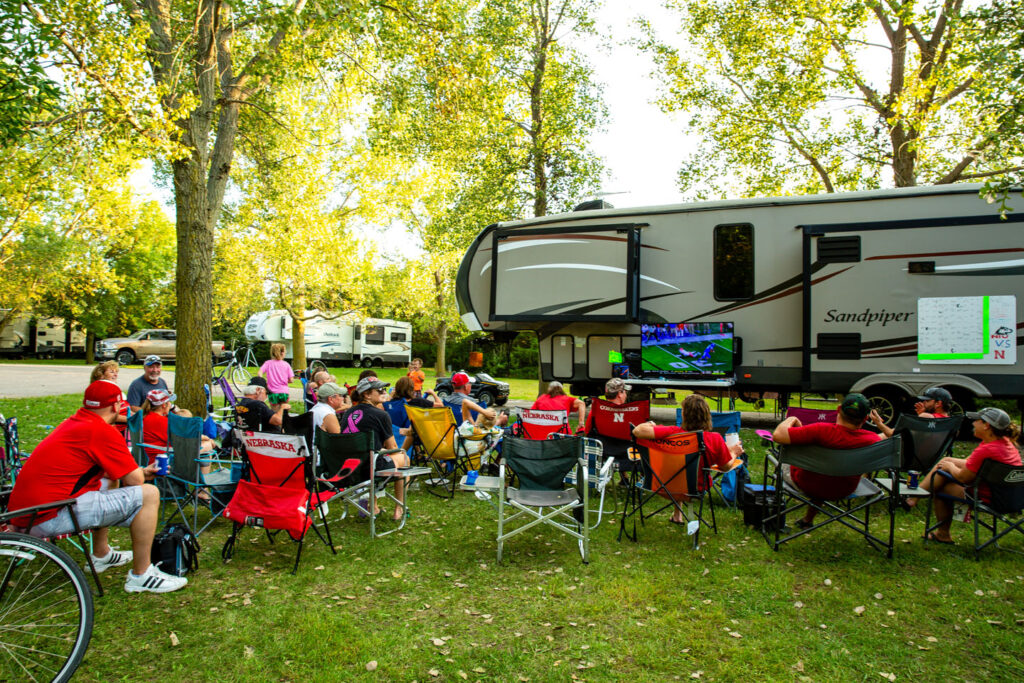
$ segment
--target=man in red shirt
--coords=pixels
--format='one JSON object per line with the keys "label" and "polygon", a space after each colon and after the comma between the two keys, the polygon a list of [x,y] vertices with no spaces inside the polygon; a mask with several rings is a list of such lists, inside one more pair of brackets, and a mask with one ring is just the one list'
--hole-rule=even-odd
{"label": "man in red shirt", "polygon": [[[875,417],[867,398],[860,393],[852,393],[845,397],[838,411],[835,423],[816,423],[804,427],[796,416],[787,418],[773,431],[773,441],[785,445],[812,445],[841,450],[854,449],[869,445],[887,437],[862,429],[869,416]],[[858,486],[860,476],[839,477],[820,474],[783,464],[782,473],[787,482],[804,492],[817,504],[825,500],[841,499],[851,494]],[[808,506],[804,518],[795,524],[801,529],[811,527],[817,511],[814,507]]]}
{"label": "man in red shirt", "polygon": [[[159,490],[145,481],[157,471],[154,465],[142,470],[135,462],[122,437],[112,425],[123,401],[120,389],[112,382],[100,380],[88,385],[82,407],[41,442],[26,461],[18,476],[9,501],[9,510],[15,510],[75,498],[75,515],[81,529],[93,528],[93,562],[97,572],[132,562],[133,566],[126,579],[125,588],[128,592],[168,592],[183,587],[188,580],[164,573],[150,563],[151,550],[158,516]],[[68,510],[64,508],[16,518],[11,522],[40,538],[74,532],[74,525]],[[115,551],[108,544],[108,527],[113,525],[130,527],[133,552]],[[121,488],[101,490],[102,477],[121,481]]]}
{"label": "man in red shirt", "polygon": [[584,402],[565,393],[562,383],[557,381],[551,381],[548,387],[548,391],[537,398],[531,407],[532,410],[545,410],[564,411],[568,414],[575,411],[578,417],[578,431],[583,431],[585,424],[585,414],[586,408]]}
{"label": "man in red shirt", "polygon": [[941,387],[931,387],[918,396],[914,408],[918,416],[926,418],[942,418],[949,417],[949,412],[952,401],[952,397],[949,391]]}

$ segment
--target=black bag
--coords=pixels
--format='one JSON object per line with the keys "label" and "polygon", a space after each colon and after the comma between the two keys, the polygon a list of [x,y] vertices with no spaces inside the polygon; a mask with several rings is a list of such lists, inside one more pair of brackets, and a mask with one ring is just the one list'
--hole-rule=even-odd
{"label": "black bag", "polygon": [[183,576],[189,572],[194,572],[198,570],[198,555],[200,551],[200,546],[195,536],[183,525],[174,524],[167,527],[155,535],[152,546],[151,561],[157,568],[166,573],[176,576]]}
{"label": "black bag", "polygon": [[[763,531],[774,532],[777,520],[772,520],[765,524],[765,518],[770,517],[775,511],[776,501],[775,497],[777,494],[772,486],[746,484],[742,490],[741,498],[744,516],[744,524],[758,528],[765,527]],[[781,521],[785,528],[785,516],[783,513]]]}

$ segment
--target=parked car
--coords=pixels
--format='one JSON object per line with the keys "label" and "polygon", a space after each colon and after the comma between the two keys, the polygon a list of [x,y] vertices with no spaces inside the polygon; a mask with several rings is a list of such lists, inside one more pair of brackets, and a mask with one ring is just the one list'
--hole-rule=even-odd
{"label": "parked car", "polygon": [[[149,355],[157,355],[163,360],[174,360],[176,356],[176,331],[164,329],[142,329],[124,338],[108,338],[96,342],[96,360],[116,360],[123,365],[135,363]],[[213,341],[211,347],[212,355],[215,362],[223,357],[225,344],[223,341]]]}
{"label": "parked car", "polygon": [[[488,374],[481,372],[474,376],[470,374],[470,395],[473,400],[483,407],[487,407],[491,405],[503,405],[509,400],[510,387],[508,383],[496,380]],[[434,391],[443,401],[454,392],[450,377],[442,377],[437,380]]]}

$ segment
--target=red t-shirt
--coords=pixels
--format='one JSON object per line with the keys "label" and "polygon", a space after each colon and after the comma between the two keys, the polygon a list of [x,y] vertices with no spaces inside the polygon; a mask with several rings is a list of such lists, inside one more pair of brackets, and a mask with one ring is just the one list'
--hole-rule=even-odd
{"label": "red t-shirt", "polygon": [[[882,438],[877,434],[863,429],[852,429],[833,423],[816,423],[810,425],[790,428],[788,433],[792,445],[815,445],[833,449],[850,450],[873,444]],[[793,467],[789,471],[793,480],[802,491],[815,498],[833,500],[849,496],[857,487],[861,476],[838,477],[825,475]]]}
{"label": "red t-shirt", "polygon": [[[150,445],[167,447],[168,443],[168,417],[155,412],[151,412],[144,416],[143,425],[143,442]],[[157,455],[166,452],[158,449],[144,448],[149,460],[149,464],[153,464]]]}
{"label": "red t-shirt", "polygon": [[[1008,438],[1003,437],[992,442],[983,443],[976,447],[966,460],[965,467],[972,472],[977,474],[985,460],[991,460],[1019,467],[1022,463],[1021,454]],[[979,495],[983,502],[990,502],[990,487],[982,482],[979,486]]]}
{"label": "red t-shirt", "polygon": [[568,395],[551,396],[548,394],[541,394],[535,401],[531,408],[533,410],[563,410],[570,414],[573,410],[573,405],[576,399]]}
{"label": "red t-shirt", "polygon": [[[706,455],[706,463],[708,467],[715,467],[722,470],[727,469],[733,458],[721,434],[711,431],[703,431],[703,438]],[[655,425],[654,430],[656,439],[662,439],[682,431],[680,427],[668,425]],[[710,475],[705,476],[705,489],[710,488]]]}
{"label": "red t-shirt", "polygon": [[[86,492],[100,489],[100,477],[120,479],[137,468],[124,440],[114,428],[94,413],[83,408],[62,423],[35,448],[18,475],[9,503],[10,511],[79,496]],[[42,513],[37,517],[37,523],[57,516],[56,510]],[[26,526],[31,518],[27,516],[11,520],[15,525]]]}

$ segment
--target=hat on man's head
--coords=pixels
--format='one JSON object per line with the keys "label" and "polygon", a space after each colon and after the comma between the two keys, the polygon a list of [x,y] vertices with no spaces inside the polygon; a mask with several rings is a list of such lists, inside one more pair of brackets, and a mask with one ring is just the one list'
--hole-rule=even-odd
{"label": "hat on man's head", "polygon": [[325,400],[331,396],[346,395],[348,392],[337,384],[333,382],[327,382],[320,386],[316,391],[317,397],[321,400]]}
{"label": "hat on man's head", "polygon": [[176,399],[176,394],[172,394],[166,390],[162,389],[156,389],[147,393],[146,397],[152,406],[158,407]]}
{"label": "hat on man's head", "polygon": [[159,356],[151,354],[147,356],[144,360],[144,367],[148,367],[155,364],[163,364]]}
{"label": "hat on man's head", "polygon": [[922,394],[916,397],[918,401],[923,401],[933,400],[942,401],[943,405],[948,408],[952,401],[952,397],[949,391],[941,387],[932,387],[923,392]]}
{"label": "hat on man's head", "polygon": [[605,389],[606,394],[618,393],[620,391],[628,391],[632,389],[631,385],[627,384],[622,378],[615,377],[610,379],[606,382]]}
{"label": "hat on man's head", "polygon": [[89,385],[84,393],[83,402],[84,407],[92,409],[97,409],[113,405],[122,399],[122,393],[120,387],[116,384],[107,380],[97,380]]}
{"label": "hat on man's head", "polygon": [[451,380],[453,387],[457,388],[469,384],[469,377],[466,373],[462,372],[457,372],[453,374]]}
{"label": "hat on man's head", "polygon": [[356,392],[360,395],[374,389],[381,390],[386,389],[389,385],[389,383],[384,382],[376,378],[367,377],[359,381],[356,388]]}
{"label": "hat on man's head", "polygon": [[248,384],[252,386],[257,386],[266,389],[268,388],[267,382],[265,378],[260,376],[250,378]]}
{"label": "hat on man's head", "polygon": [[971,420],[981,420],[987,423],[995,429],[1004,430],[1008,428],[1011,423],[1011,419],[1005,411],[994,407],[986,407],[977,412],[967,412],[966,417]]}
{"label": "hat on man's head", "polygon": [[844,399],[839,410],[845,416],[853,420],[861,421],[867,418],[872,408],[869,400],[863,394],[857,393],[850,393]]}

